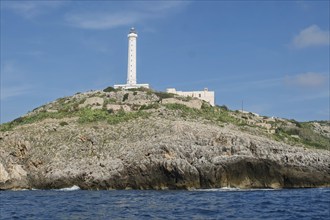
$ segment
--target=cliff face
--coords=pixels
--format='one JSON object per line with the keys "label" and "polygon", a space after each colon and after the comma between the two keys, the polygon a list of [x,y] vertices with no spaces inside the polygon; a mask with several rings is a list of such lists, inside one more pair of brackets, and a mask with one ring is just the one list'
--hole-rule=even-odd
{"label": "cliff face", "polygon": [[[83,189],[176,189],[229,187],[252,188],[313,187],[330,186],[330,151],[321,149],[311,149],[299,144],[292,146],[282,141],[278,141],[263,127],[240,126],[233,120],[239,116],[232,115],[232,123],[221,121],[217,122],[206,117],[202,118],[203,103],[198,104],[196,100],[180,100],[196,104],[189,108],[173,104],[165,107],[157,95],[144,92],[132,93],[127,96],[125,92],[112,92],[103,97],[95,98],[95,92],[91,95],[81,94],[69,98],[51,103],[38,109],[21,119],[20,123],[0,133],[0,189],[40,188],[45,189],[69,187],[76,184]],[[65,115],[60,109],[64,106],[69,109]],[[213,114],[229,114],[222,111]],[[322,125],[319,131],[324,132]],[[41,118],[40,114],[48,114]],[[38,116],[38,120],[30,119]]]}

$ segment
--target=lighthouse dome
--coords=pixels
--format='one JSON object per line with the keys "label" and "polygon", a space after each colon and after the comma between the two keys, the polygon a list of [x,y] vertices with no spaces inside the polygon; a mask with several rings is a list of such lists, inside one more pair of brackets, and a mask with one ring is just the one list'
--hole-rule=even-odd
{"label": "lighthouse dome", "polygon": [[136,31],[134,27],[131,28],[129,33],[133,33],[136,34]]}

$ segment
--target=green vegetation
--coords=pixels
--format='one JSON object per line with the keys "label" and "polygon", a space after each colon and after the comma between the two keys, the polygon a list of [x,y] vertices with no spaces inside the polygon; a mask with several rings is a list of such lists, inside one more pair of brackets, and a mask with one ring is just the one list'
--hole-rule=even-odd
{"label": "green vegetation", "polygon": [[[226,105],[213,107],[204,102],[200,109],[190,108],[185,105],[176,103],[163,105],[159,102],[143,105],[127,103],[133,111],[126,113],[123,109],[117,112],[112,109],[107,110],[107,104],[116,103],[117,99],[105,97],[104,100],[103,108],[94,110],[87,108],[78,107],[85,102],[89,95],[82,96],[66,97],[58,99],[53,102],[35,109],[33,112],[28,115],[0,125],[0,131],[8,131],[17,126],[38,122],[48,118],[59,119],[73,117],[77,117],[79,123],[90,123],[103,121],[112,124],[116,124],[138,118],[145,118],[150,115],[152,111],[144,111],[151,109],[160,109],[161,115],[164,108],[173,112],[176,117],[180,117],[186,120],[204,120],[222,127],[227,123],[239,126],[242,131],[247,131],[259,135],[263,135],[288,144],[295,145],[300,144],[309,147],[324,149],[330,150],[330,139],[327,137],[328,133],[327,129],[321,129],[330,125],[328,121],[317,121],[318,125],[313,125],[314,122],[298,122],[294,120],[281,120],[273,119],[271,120],[267,117],[257,117],[252,114],[243,114],[238,111],[231,111]],[[122,100],[124,102],[129,100],[129,94],[137,95],[140,90],[149,95],[154,94],[160,98],[160,100],[167,98],[177,98],[180,100],[190,101],[191,97],[178,97],[174,94],[163,92],[157,92],[150,89],[142,88],[128,89],[134,93],[124,93]],[[65,121],[58,120],[59,126],[65,126],[69,124]],[[120,91],[108,86],[104,92],[115,91]],[[99,95],[104,96],[105,94],[101,92],[92,95]],[[274,134],[269,133],[275,130]]]}
{"label": "green vegetation", "polygon": [[139,110],[145,110],[152,109],[156,109],[160,108],[160,104],[158,103],[152,103],[154,104],[144,105],[140,106]]}
{"label": "green vegetation", "polygon": [[110,87],[105,88],[103,91],[104,92],[113,92],[117,91],[117,90],[110,86]]}
{"label": "green vegetation", "polygon": [[129,95],[129,93],[125,93],[123,97],[122,102],[124,102],[128,99]]}
{"label": "green vegetation", "polygon": [[165,104],[165,107],[170,110],[178,110],[180,114],[181,117],[188,118],[192,118],[194,119],[201,118],[214,122],[222,122],[233,123],[239,126],[240,122],[241,121],[231,115],[230,112],[226,111],[222,111],[220,108],[216,107],[209,106],[208,104],[203,103],[202,107],[203,108],[199,109],[190,108],[182,104],[175,103],[173,104]]}
{"label": "green vegetation", "polygon": [[300,128],[301,127],[302,127],[301,123],[296,121],[297,120],[292,119],[288,120],[288,121],[292,123],[296,126]]}
{"label": "green vegetation", "polygon": [[[6,131],[11,130],[15,127],[19,125],[22,125],[34,123],[48,118],[61,119],[69,116],[69,114],[68,112],[51,112],[43,111],[36,114],[29,116],[20,117],[10,122],[0,125],[0,131]],[[71,117],[73,115],[71,114],[70,114]]]}
{"label": "green vegetation", "polygon": [[69,124],[68,123],[64,121],[62,121],[58,124],[61,126],[65,126]]}
{"label": "green vegetation", "polygon": [[225,105],[221,105],[223,106],[216,106],[219,108],[224,111],[229,111],[229,108]]}
{"label": "green vegetation", "polygon": [[104,99],[103,108],[107,108],[105,107],[109,104],[113,104],[116,103],[116,99],[112,98],[106,98]]}
{"label": "green vegetation", "polygon": [[183,101],[188,102],[192,100],[193,98],[189,96],[178,96],[177,99]]}
{"label": "green vegetation", "polygon": [[139,88],[134,88],[128,89],[128,91],[132,91],[135,92],[133,91],[147,92],[153,92],[153,90],[147,88],[141,87]]}
{"label": "green vegetation", "polygon": [[285,141],[285,140],[289,143],[293,144],[300,143],[308,146],[311,147],[322,149],[328,149],[329,151],[330,142],[329,138],[326,137],[313,131],[309,124],[307,123],[299,123],[299,128],[298,126],[294,127],[287,127],[283,126],[276,129],[275,138],[276,140]]}
{"label": "green vegetation", "polygon": [[[143,111],[131,112],[125,112],[122,110],[115,114],[102,109],[93,110],[88,108],[85,108],[73,113],[63,112],[40,112],[36,114],[29,116],[21,117],[16,119],[11,122],[0,125],[0,131],[7,131],[11,130],[15,127],[21,125],[29,124],[41,121],[48,118],[61,119],[67,117],[79,116],[78,123],[88,123],[101,121],[105,121],[111,124],[116,124],[134,119],[141,117],[144,118],[148,117],[151,114]],[[68,125],[68,122],[61,121],[58,125],[63,126]]]}
{"label": "green vegetation", "polygon": [[78,122],[81,123],[89,123],[94,122],[105,121],[109,123],[110,124],[116,124],[138,118],[140,117],[145,118],[149,116],[150,115],[146,112],[141,111],[133,112],[126,112],[122,110],[115,114],[111,114],[104,110],[92,110],[87,108],[80,111]]}
{"label": "green vegetation", "polygon": [[175,94],[163,92],[154,92],[154,94],[160,98],[160,100],[167,98],[172,98],[176,95]]}
{"label": "green vegetation", "polygon": [[93,122],[98,121],[104,121],[106,120],[109,113],[106,111],[98,109],[94,110],[87,108],[83,109],[79,112],[79,117],[78,122],[83,123]]}

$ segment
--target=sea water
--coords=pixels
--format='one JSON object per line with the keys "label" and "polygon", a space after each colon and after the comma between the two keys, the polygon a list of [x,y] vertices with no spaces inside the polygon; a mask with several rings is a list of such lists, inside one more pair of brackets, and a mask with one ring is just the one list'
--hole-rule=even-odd
{"label": "sea water", "polygon": [[173,191],[133,190],[91,191],[79,190],[78,186],[59,190],[36,190],[14,191],[0,191],[0,219],[121,219],[291,219],[330,219],[330,188],[302,189],[262,190],[243,190],[227,188],[223,189],[199,190],[185,191],[177,190]]}

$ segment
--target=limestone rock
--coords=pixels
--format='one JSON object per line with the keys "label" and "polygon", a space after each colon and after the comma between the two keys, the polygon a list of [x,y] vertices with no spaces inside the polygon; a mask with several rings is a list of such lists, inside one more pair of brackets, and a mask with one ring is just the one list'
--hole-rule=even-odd
{"label": "limestone rock", "polygon": [[6,181],[10,179],[10,175],[9,174],[4,167],[2,163],[0,163],[0,183],[5,183]]}
{"label": "limestone rock", "polygon": [[[287,120],[275,118],[269,119],[248,113],[227,111],[220,115],[223,110],[213,109],[217,116],[212,119],[199,118],[197,114],[203,114],[203,101],[197,99],[161,98],[154,93],[138,91],[120,91],[112,92],[93,91],[60,99],[33,110],[29,115],[47,112],[68,114],[74,112],[73,117],[63,118],[51,117],[31,123],[23,123],[7,131],[0,132],[0,189],[14,189],[31,188],[48,189],[69,187],[76,185],[83,189],[180,189],[230,187],[251,188],[320,187],[330,187],[330,150],[309,149],[300,142],[304,137],[300,134],[299,138],[285,135],[290,141],[276,141],[274,136],[265,131],[275,132],[279,125],[297,130],[296,124]],[[102,119],[87,123],[79,123],[79,108],[110,108],[115,112],[122,109],[126,112],[133,111],[147,111],[148,114],[126,114],[109,114],[104,110]],[[179,103],[195,109],[193,117],[189,118],[189,110],[180,116],[179,110],[170,110],[164,104]],[[326,123],[316,123],[312,125],[320,140],[327,141],[328,128]],[[108,123],[103,116],[108,117],[118,117],[118,123]],[[207,109],[206,116],[212,118],[212,112]]]}
{"label": "limestone rock", "polygon": [[104,99],[100,97],[89,97],[91,98],[87,98],[84,103],[79,105],[79,108],[84,108],[88,106],[92,107],[92,109],[102,109],[104,103]]}
{"label": "limestone rock", "polygon": [[[265,138],[243,133],[233,126],[221,127],[213,125],[187,121],[156,118],[154,119],[141,119],[116,125],[98,124],[98,128],[77,124],[69,126],[58,127],[56,131],[52,131],[52,136],[47,136],[48,131],[45,127],[52,127],[56,120],[50,120],[30,125],[28,129],[11,131],[0,142],[0,149],[5,157],[1,157],[0,166],[0,189],[29,188],[40,188],[44,189],[68,187],[76,185],[83,189],[183,189],[225,187],[256,188],[307,187],[330,186],[330,152],[325,150],[310,150],[299,147],[294,147]],[[14,154],[10,157],[10,153],[19,146],[12,141],[19,132],[22,144],[31,139],[23,157]],[[12,158],[10,162],[7,158]]]}
{"label": "limestone rock", "polygon": [[113,110],[115,112],[119,112],[117,111],[124,110],[125,112],[129,112],[131,111],[131,107],[128,105],[111,104],[107,104],[106,109],[109,110]]}
{"label": "limestone rock", "polygon": [[162,100],[162,104],[173,104],[175,103],[184,105],[190,108],[192,108],[201,109],[203,102],[202,100],[196,99],[192,99],[188,101],[184,101],[174,98],[167,98]]}
{"label": "limestone rock", "polygon": [[145,92],[137,91],[119,91],[115,92],[111,92],[107,94],[107,97],[113,99],[115,99],[117,103],[128,103],[132,105],[134,104],[137,105],[144,105],[151,104],[155,102],[159,101],[159,97],[152,93],[149,94]]}

